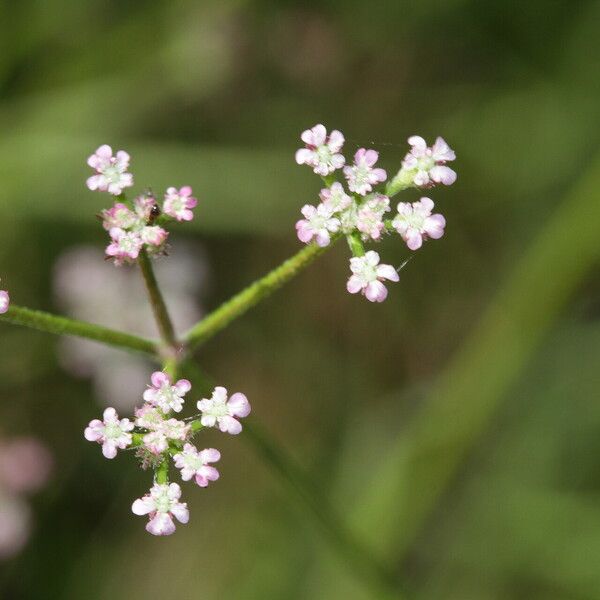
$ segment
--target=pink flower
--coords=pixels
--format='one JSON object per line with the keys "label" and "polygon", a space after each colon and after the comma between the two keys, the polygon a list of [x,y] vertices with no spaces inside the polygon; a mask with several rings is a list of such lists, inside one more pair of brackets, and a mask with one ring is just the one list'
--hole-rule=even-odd
{"label": "pink flower", "polygon": [[136,197],[134,200],[134,209],[139,218],[145,222],[149,222],[153,216],[158,216],[160,213],[160,209],[157,204],[155,197],[149,194],[144,194]]}
{"label": "pink flower", "polygon": [[376,194],[367,200],[360,208],[357,213],[356,226],[358,230],[362,233],[364,239],[368,239],[379,240],[385,227],[383,220],[383,215],[390,210],[389,205],[389,198],[381,194]]}
{"label": "pink flower", "polygon": [[106,255],[115,258],[115,264],[120,265],[126,262],[136,260],[143,245],[142,239],[137,231],[128,232],[118,227],[113,227],[109,232],[112,240],[105,250]]}
{"label": "pink flower", "polygon": [[176,412],[181,412],[184,403],[183,396],[191,389],[191,385],[189,381],[184,379],[180,379],[172,386],[170,376],[163,372],[157,371],[152,374],[151,379],[152,385],[144,392],[143,397],[145,401],[161,409],[165,414],[172,410]]}
{"label": "pink flower", "polygon": [[186,439],[191,427],[183,421],[178,420],[174,418],[166,419],[159,417],[159,411],[155,408],[157,417],[152,416],[149,410],[142,419],[136,418],[136,425],[143,421],[150,432],[143,437],[143,443],[146,449],[152,453],[157,455],[167,450],[169,444],[169,440],[177,440],[182,441]]}
{"label": "pink flower", "polygon": [[438,137],[432,147],[428,147],[426,142],[421,136],[413,136],[408,139],[411,149],[402,162],[402,170],[409,172],[414,184],[418,187],[432,187],[436,184],[452,185],[456,180],[457,176],[455,171],[446,166],[446,162],[454,161],[456,157],[455,153],[442,138]]}
{"label": "pink flower", "polygon": [[156,430],[160,428],[165,420],[164,413],[154,406],[150,404],[145,404],[140,408],[135,408],[135,424],[136,426],[150,430]]}
{"label": "pink flower", "polygon": [[167,484],[160,484],[156,483],[150,490],[148,494],[139,499],[135,500],[132,505],[132,512],[137,515],[149,515],[149,521],[146,526],[146,530],[150,533],[157,536],[170,535],[174,533],[176,528],[173,519],[174,516],[180,523],[186,524],[189,520],[189,512],[186,503],[178,502],[181,495],[181,489],[179,485],[175,483]]}
{"label": "pink flower", "polygon": [[139,234],[141,239],[143,243],[156,247],[160,247],[165,243],[167,238],[169,234],[166,230],[159,226],[145,226],[140,230]]}
{"label": "pink flower", "polygon": [[344,174],[348,182],[348,186],[350,190],[364,196],[372,190],[372,186],[384,181],[387,177],[386,171],[380,168],[373,168],[378,159],[378,152],[370,149],[360,148],[356,153],[354,157],[354,165],[344,167]]}
{"label": "pink flower", "polygon": [[117,453],[117,449],[123,449],[130,445],[132,441],[132,436],[129,432],[134,428],[134,424],[127,418],[119,419],[118,415],[114,408],[108,407],[103,414],[103,421],[96,419],[91,421],[84,432],[85,438],[89,441],[94,441],[102,445],[102,450],[103,454],[106,458],[111,459],[115,457]]}
{"label": "pink flower", "polygon": [[300,149],[296,152],[295,159],[298,164],[306,164],[312,167],[314,172],[319,175],[325,176],[342,167],[346,161],[343,155],[339,153],[345,141],[342,133],[334,129],[328,137],[326,129],[322,124],[317,124],[311,129],[304,131],[301,135],[302,141],[306,144],[305,148]]}
{"label": "pink flower", "polygon": [[331,187],[322,189],[320,193],[320,197],[322,204],[332,211],[334,213],[341,212],[348,208],[352,204],[352,199],[349,195],[345,193],[343,186],[340,182],[334,182]]}
{"label": "pink flower", "polygon": [[434,202],[430,199],[426,197],[422,197],[419,201],[412,203],[406,203],[400,202],[397,207],[398,213],[391,224],[401,236],[406,243],[409,249],[416,250],[420,248],[425,240],[429,238],[438,239],[443,236],[446,223],[445,218],[440,214],[431,214],[434,207]]}
{"label": "pink flower", "polygon": [[87,160],[88,165],[96,171],[96,174],[87,179],[87,187],[91,190],[107,191],[114,195],[120,195],[125,187],[129,187],[133,185],[133,176],[126,172],[129,166],[130,155],[123,151],[119,151],[113,156],[112,148],[108,145],[102,145]]}
{"label": "pink flower", "polygon": [[0,314],[3,314],[7,312],[9,307],[10,301],[9,295],[8,291],[0,290]]}
{"label": "pink flower", "polygon": [[185,186],[178,190],[174,187],[169,187],[166,192],[163,207],[163,212],[179,221],[191,221],[194,217],[192,210],[197,204],[197,199],[192,196],[192,188],[189,186]]}
{"label": "pink flower", "polygon": [[240,423],[235,417],[242,418],[250,414],[251,408],[249,403],[245,395],[241,393],[234,393],[228,401],[227,390],[223,387],[215,387],[211,399],[203,399],[197,402],[197,407],[202,413],[201,424],[206,427],[214,427],[218,425],[219,429],[223,432],[227,432],[231,434],[239,434],[243,428]]}
{"label": "pink flower", "polygon": [[393,266],[385,264],[379,264],[380,258],[378,253],[374,251],[368,251],[364,256],[358,257],[354,257],[350,259],[350,267],[352,274],[347,283],[347,289],[349,293],[354,294],[360,292],[365,295],[368,300],[372,302],[381,302],[385,300],[387,296],[387,290],[382,281],[387,280],[395,282],[399,281],[399,276],[396,270]]}
{"label": "pink flower", "polygon": [[207,487],[210,481],[216,481],[219,477],[219,471],[215,468],[207,464],[219,461],[221,456],[218,450],[211,448],[200,451],[198,451],[194,445],[186,442],[183,451],[173,456],[176,467],[181,470],[181,476],[184,481],[189,481],[193,476],[197,484],[201,487]]}
{"label": "pink flower", "polygon": [[101,215],[103,222],[103,227],[108,231],[114,228],[127,229],[136,224],[138,220],[137,216],[123,203],[115,203],[113,207],[101,211]]}
{"label": "pink flower", "polygon": [[319,246],[324,247],[330,244],[330,233],[334,233],[338,231],[340,226],[340,221],[332,216],[332,210],[323,204],[321,204],[317,207],[307,204],[300,210],[305,218],[300,220],[296,223],[296,227],[298,238],[303,242],[308,244],[314,239]]}

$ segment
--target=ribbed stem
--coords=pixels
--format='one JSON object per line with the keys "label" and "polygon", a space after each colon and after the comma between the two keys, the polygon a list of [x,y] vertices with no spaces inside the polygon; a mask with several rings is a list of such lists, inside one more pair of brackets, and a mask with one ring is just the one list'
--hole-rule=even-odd
{"label": "ribbed stem", "polygon": [[75,336],[97,341],[120,349],[142,353],[155,356],[158,350],[156,342],[134,335],[122,332],[91,323],[56,315],[11,304],[7,313],[0,315],[0,321],[24,326],[41,331],[54,334]]}
{"label": "ribbed stem", "polygon": [[317,257],[322,254],[333,245],[338,238],[334,238],[328,247],[320,247],[315,244],[309,245],[263,277],[259,279],[227,301],[191,328],[184,336],[188,348],[192,349],[202,344],[273,292],[281,287],[308,266]]}

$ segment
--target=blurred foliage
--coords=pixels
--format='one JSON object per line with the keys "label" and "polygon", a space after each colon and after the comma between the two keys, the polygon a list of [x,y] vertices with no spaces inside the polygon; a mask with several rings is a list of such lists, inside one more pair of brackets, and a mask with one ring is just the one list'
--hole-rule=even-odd
{"label": "blurred foliage", "polygon": [[[248,392],[259,420],[309,471],[343,516],[394,562],[411,598],[452,600],[599,599],[600,511],[598,365],[600,360],[598,250],[593,238],[600,218],[598,196],[600,3],[593,0],[533,0],[527,3],[469,0],[276,2],[272,0],[140,1],[5,0],[0,5],[0,277],[20,304],[55,310],[51,289],[53,263],[63,251],[83,241],[96,243],[100,260],[105,236],[92,217],[108,200],[84,189],[85,157],[102,142],[131,151],[137,187],[192,184],[201,199],[197,222],[179,232],[205,244],[214,274],[210,309],[298,249],[292,229],[300,206],[316,197],[319,181],[292,162],[300,130],[320,121],[347,134],[347,155],[361,145],[373,145],[390,172],[399,166],[409,134],[443,135],[457,152],[458,184],[431,194],[449,222],[445,238],[420,250],[382,307],[345,295],[346,251],[340,244],[292,283],[202,349],[198,359],[223,385]],[[0,372],[0,427],[3,434],[36,433],[52,448],[59,468],[51,486],[36,499],[36,529],[24,553],[0,567],[0,598],[124,599],[129,597],[350,600],[374,597],[339,562],[282,488],[241,439],[213,438],[223,452],[221,481],[207,490],[183,490],[192,510],[191,522],[170,539],[151,539],[128,508],[149,480],[125,457],[108,464],[79,432],[100,409],[87,382],[70,378],[59,366],[54,338],[2,325]],[[381,246],[388,261],[399,263],[408,255],[397,239]]]}

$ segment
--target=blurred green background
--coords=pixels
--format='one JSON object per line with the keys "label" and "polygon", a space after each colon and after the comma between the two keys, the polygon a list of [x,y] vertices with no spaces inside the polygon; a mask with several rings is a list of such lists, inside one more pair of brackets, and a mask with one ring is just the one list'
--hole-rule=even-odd
{"label": "blurred green background", "polygon": [[[316,200],[319,180],[293,160],[301,131],[319,121],[346,134],[346,156],[363,144],[378,149],[389,173],[399,168],[408,135],[443,136],[456,151],[457,184],[430,193],[449,222],[445,237],[420,249],[382,306],[346,294],[347,250],[340,244],[282,290],[201,349],[198,360],[223,386],[248,393],[256,419],[305,468],[345,522],[375,554],[393,565],[406,597],[427,600],[600,599],[600,236],[600,2],[588,0],[462,0],[378,1],[170,0],[24,0],[0,2],[0,274],[15,303],[53,311],[61,310],[52,276],[59,257],[79,244],[93,244],[101,261],[105,235],[93,217],[109,200],[85,189],[86,158],[101,142],[130,151],[137,188],[191,184],[200,200],[196,221],[178,229],[173,244],[199,243],[210,276],[195,301],[206,312],[299,249],[293,226],[302,204]],[[36,435],[54,454],[55,476],[34,498],[31,537],[22,552],[0,563],[0,598],[118,600],[132,598],[365,600],[380,597],[327,543],[319,528],[242,435],[231,440],[210,431],[202,441],[222,449],[221,480],[206,490],[184,486],[192,520],[170,538],[152,538],[129,507],[148,488],[149,479],[126,454],[109,463],[82,435],[83,427],[102,410],[92,384],[65,371],[56,338],[0,323],[0,436]],[[387,262],[400,264],[409,254],[400,239],[390,238],[378,249]],[[113,305],[135,312],[137,303],[118,295]]]}

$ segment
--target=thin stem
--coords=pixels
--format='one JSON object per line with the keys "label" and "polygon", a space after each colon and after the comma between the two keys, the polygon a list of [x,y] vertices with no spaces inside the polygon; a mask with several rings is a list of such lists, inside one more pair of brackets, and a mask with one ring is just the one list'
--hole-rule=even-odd
{"label": "thin stem", "polygon": [[259,279],[227,301],[195,325],[184,335],[184,339],[187,344],[188,348],[192,349],[202,344],[212,337],[263,299],[281,287],[308,266],[317,257],[322,254],[334,244],[338,238],[333,238],[331,244],[326,247],[320,247],[315,244],[307,246],[263,277]]}
{"label": "thin stem", "polygon": [[56,315],[11,304],[7,313],[0,315],[0,321],[24,326],[41,331],[61,335],[71,335],[97,341],[121,349],[156,356],[158,348],[156,342],[134,335],[122,332],[87,322]]}
{"label": "thin stem", "polygon": [[180,346],[175,335],[174,328],[163,297],[157,282],[150,260],[146,251],[143,248],[138,257],[138,264],[142,273],[150,302],[160,334],[163,344],[176,353],[178,352]]}

